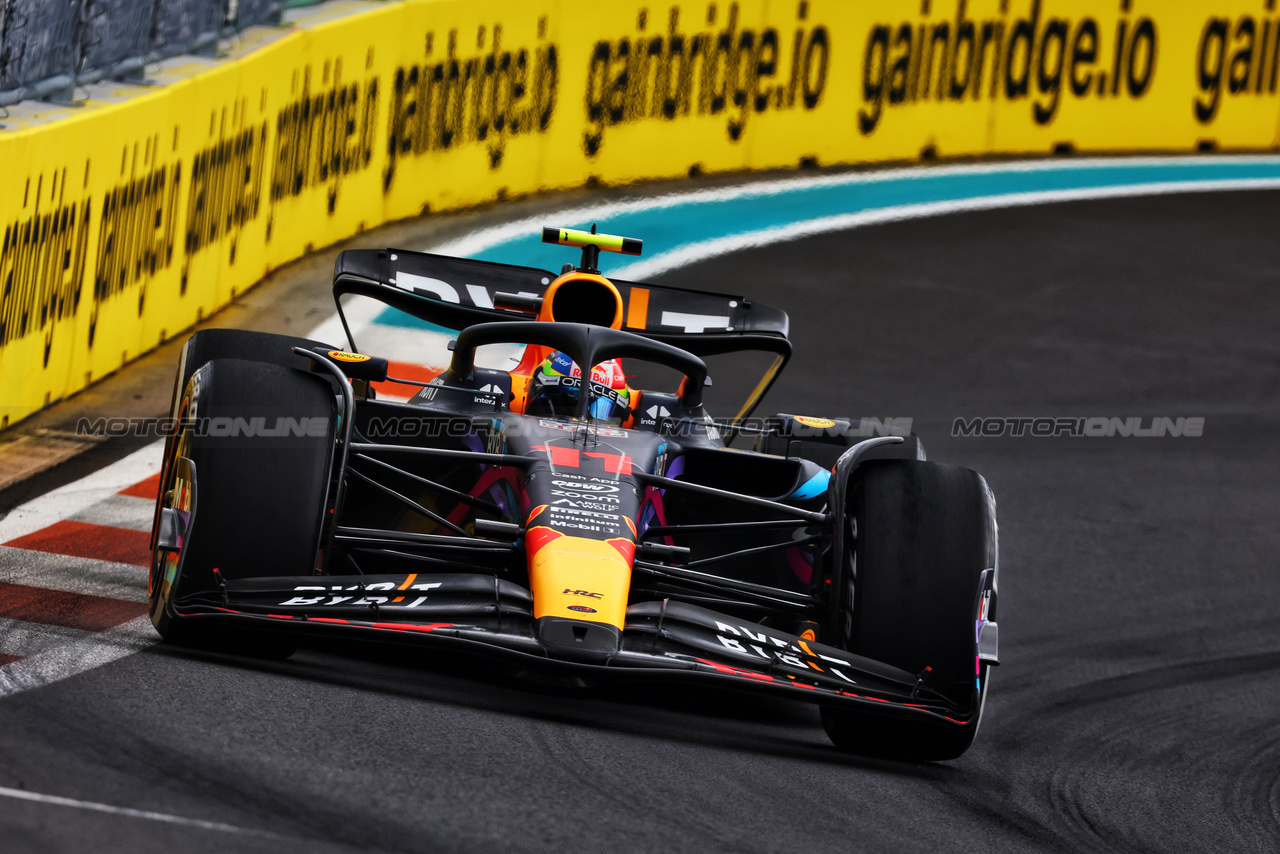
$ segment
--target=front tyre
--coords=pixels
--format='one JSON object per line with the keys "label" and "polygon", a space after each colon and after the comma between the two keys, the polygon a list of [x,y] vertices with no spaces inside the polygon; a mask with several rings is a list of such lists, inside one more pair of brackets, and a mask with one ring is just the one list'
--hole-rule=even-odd
{"label": "front tyre", "polygon": [[967,751],[977,733],[987,688],[987,663],[978,660],[975,636],[975,612],[984,570],[996,567],[997,546],[993,498],[982,476],[968,469],[928,462],[872,460],[858,469],[846,513],[856,521],[856,538],[846,555],[853,573],[852,600],[841,603],[839,646],[922,676],[923,683],[969,711],[954,716],[967,722],[961,725],[924,717],[823,708],[821,717],[827,733],[839,748],[866,755],[919,761],[953,759]]}
{"label": "front tyre", "polygon": [[[158,549],[154,552],[151,591],[152,622],[167,642],[279,658],[290,655],[295,647],[290,639],[212,622],[200,615],[182,616],[177,607],[185,597],[216,598],[227,580],[309,574],[314,570],[327,496],[334,443],[336,400],[327,381],[289,367],[239,359],[215,359],[192,373],[182,400],[183,431],[173,444],[159,501],[190,517],[181,548],[180,571],[174,574],[175,555]],[[185,469],[178,459],[191,460],[194,484],[181,482]]]}

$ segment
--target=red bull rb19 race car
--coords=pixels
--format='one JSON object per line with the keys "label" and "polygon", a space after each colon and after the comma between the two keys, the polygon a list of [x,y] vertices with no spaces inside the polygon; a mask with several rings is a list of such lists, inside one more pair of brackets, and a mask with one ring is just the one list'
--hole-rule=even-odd
{"label": "red bull rb19 race car", "polygon": [[[545,228],[543,241],[581,249],[581,260],[556,275],[545,270],[398,250],[347,250],[337,258],[333,289],[347,339],[343,345],[241,330],[203,330],[190,337],[180,358],[153,532],[149,588],[151,620],[166,642],[252,654],[286,656],[308,635],[374,639],[479,655],[521,673],[588,684],[617,680],[704,684],[818,704],[826,731],[840,749],[913,761],[955,759],[971,745],[979,725],[997,652],[997,539],[994,499],[983,478],[969,469],[929,462],[915,434],[858,437],[847,420],[804,415],[750,416],[791,355],[786,312],[746,298],[607,278],[597,270],[601,250],[639,255],[641,241],[596,233]],[[715,385],[743,395],[724,418],[709,415],[710,361],[727,367]]]}

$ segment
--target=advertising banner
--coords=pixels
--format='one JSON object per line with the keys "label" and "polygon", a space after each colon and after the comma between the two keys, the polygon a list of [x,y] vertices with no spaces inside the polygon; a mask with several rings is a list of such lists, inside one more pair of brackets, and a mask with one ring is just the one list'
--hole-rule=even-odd
{"label": "advertising banner", "polygon": [[283,263],[388,221],[554,189],[721,172],[963,158],[1130,152],[1269,151],[1278,147],[1280,19],[1272,0],[1221,0],[1171,3],[1152,0],[763,0],[582,4],[545,0],[408,0],[382,4],[329,4],[304,10],[288,29],[251,28],[226,58],[169,62],[154,81],[27,119],[19,109],[0,123],[0,426],[6,426],[94,381],[209,315]]}

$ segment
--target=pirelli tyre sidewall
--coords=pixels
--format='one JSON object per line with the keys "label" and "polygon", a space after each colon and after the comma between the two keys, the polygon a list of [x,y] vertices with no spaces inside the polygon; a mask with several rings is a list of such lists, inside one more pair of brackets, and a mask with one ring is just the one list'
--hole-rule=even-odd
{"label": "pirelli tyre sidewall", "polygon": [[971,745],[978,728],[988,686],[987,663],[977,661],[975,617],[983,570],[996,567],[997,549],[994,501],[984,479],[970,469],[923,461],[873,460],[856,469],[847,497],[846,591],[838,604],[836,645],[920,675],[922,684],[947,696],[966,711],[955,716],[967,724],[935,720],[921,715],[879,714],[823,708],[823,726],[840,748],[863,754],[911,760],[949,760],[962,754]]}
{"label": "pirelli tyre sidewall", "polygon": [[[309,574],[315,566],[328,493],[334,449],[338,402],[327,380],[290,367],[242,359],[214,359],[192,372],[178,407],[183,420],[165,463],[159,503],[172,502],[180,458],[190,459],[195,471],[194,513],[180,551],[180,570],[171,585],[161,583],[161,552],[154,552],[151,589],[153,623],[164,639],[187,645],[228,647],[244,653],[246,633],[204,630],[201,617],[181,617],[174,605],[192,593],[217,593],[220,582],[246,578]],[[248,647],[280,647],[256,636]]]}

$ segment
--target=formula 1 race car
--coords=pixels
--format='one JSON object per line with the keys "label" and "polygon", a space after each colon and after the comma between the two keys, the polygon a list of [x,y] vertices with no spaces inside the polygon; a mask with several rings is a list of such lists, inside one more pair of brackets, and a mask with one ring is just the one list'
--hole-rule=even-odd
{"label": "formula 1 race car", "polygon": [[[957,758],[975,739],[997,653],[997,540],[994,500],[983,478],[971,470],[926,461],[920,440],[908,432],[859,438],[847,420],[796,415],[749,418],[791,355],[786,313],[746,298],[606,278],[597,271],[600,250],[639,254],[642,242],[592,230],[544,229],[543,241],[580,248],[582,261],[556,275],[545,270],[397,250],[347,250],[337,258],[333,288],[347,340],[345,347],[275,334],[216,329],[193,334],[180,357],[152,540],[149,614],[168,642],[267,656],[288,656],[306,635],[376,639],[477,654],[518,673],[582,684],[622,679],[708,684],[818,704],[827,734],[843,750],[919,761]],[[706,412],[712,391],[743,395],[732,417],[716,421]]]}

